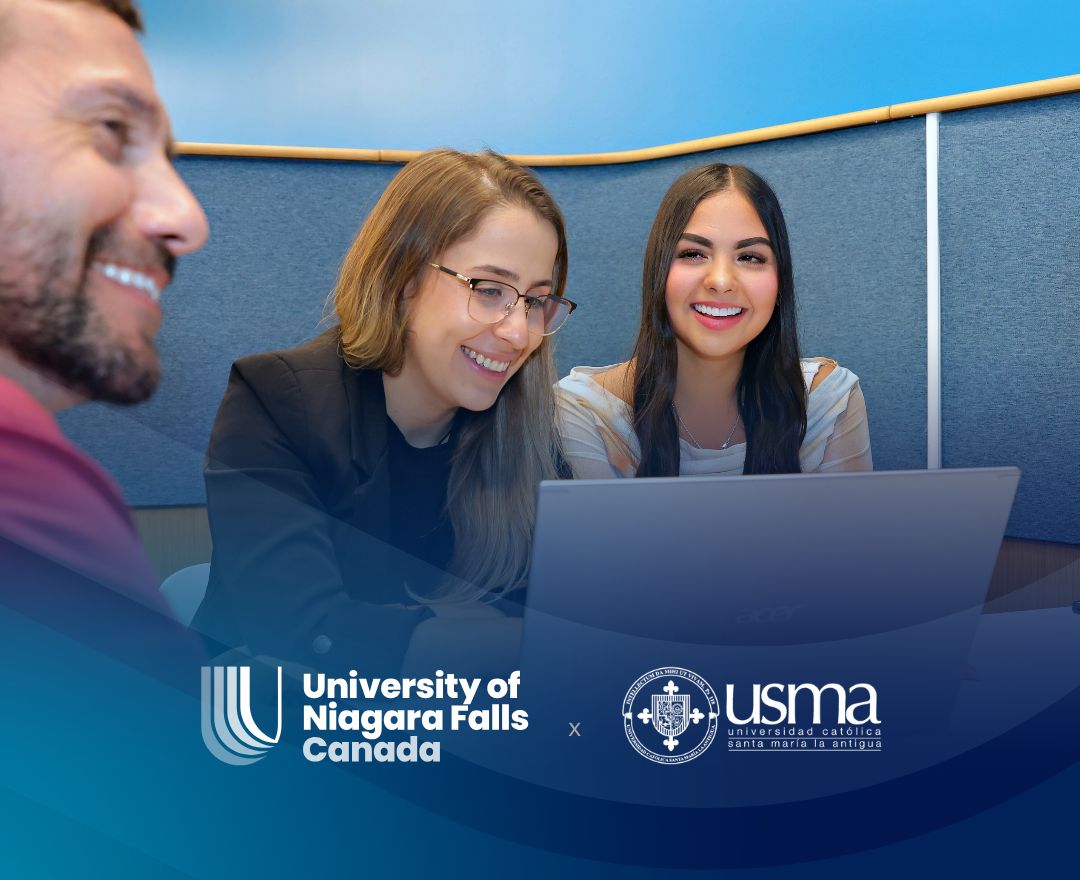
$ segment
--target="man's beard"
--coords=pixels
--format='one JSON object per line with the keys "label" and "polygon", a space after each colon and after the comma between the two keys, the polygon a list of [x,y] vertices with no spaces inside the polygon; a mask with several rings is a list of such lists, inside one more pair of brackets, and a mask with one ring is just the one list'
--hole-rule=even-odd
{"label": "man's beard", "polygon": [[[9,348],[23,364],[36,370],[87,399],[124,404],[138,403],[148,398],[157,386],[160,375],[158,358],[151,339],[139,346],[117,339],[87,291],[95,257],[111,252],[112,227],[99,228],[90,238],[76,276],[72,269],[80,263],[80,255],[70,237],[61,234],[29,235],[25,224],[11,229],[0,211],[0,278],[0,345]],[[17,237],[34,244],[4,255],[4,245],[13,246]],[[162,256],[171,275],[174,259],[163,252]]]}

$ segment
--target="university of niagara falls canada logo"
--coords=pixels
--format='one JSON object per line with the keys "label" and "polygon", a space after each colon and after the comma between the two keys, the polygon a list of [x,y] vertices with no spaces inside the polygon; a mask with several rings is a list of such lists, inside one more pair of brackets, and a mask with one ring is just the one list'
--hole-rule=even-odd
{"label": "university of niagara falls canada logo", "polygon": [[711,686],[696,673],[679,667],[654,669],[640,677],[629,689],[623,703],[624,730],[631,745],[642,756],[659,764],[676,764],[688,762],[702,754],[712,742],[717,732],[719,712],[718,700]]}
{"label": "university of niagara falls canada logo", "polygon": [[201,729],[204,742],[211,754],[223,762],[235,765],[246,765],[260,760],[280,740],[282,716],[282,669],[277,667],[277,727],[273,737],[266,734],[254,720],[251,705],[251,668],[244,666],[203,666],[201,672]]}

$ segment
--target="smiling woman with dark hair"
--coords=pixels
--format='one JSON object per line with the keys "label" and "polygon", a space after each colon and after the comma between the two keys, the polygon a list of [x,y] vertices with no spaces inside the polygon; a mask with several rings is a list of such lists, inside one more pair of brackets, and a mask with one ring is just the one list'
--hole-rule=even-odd
{"label": "smiling woman with dark hair", "polygon": [[675,182],[661,203],[645,252],[641,324],[630,361],[609,367],[577,367],[557,385],[557,394],[565,452],[578,478],[723,474],[752,474],[873,469],[865,406],[856,375],[825,358],[800,359],[791,261],[787,230],[778,200],[766,181],[746,167],[719,163],[690,170]]}

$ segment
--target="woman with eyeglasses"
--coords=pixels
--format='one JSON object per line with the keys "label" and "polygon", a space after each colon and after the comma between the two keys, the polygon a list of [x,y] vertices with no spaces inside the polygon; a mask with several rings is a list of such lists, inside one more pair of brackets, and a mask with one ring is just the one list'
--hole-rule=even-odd
{"label": "woman with eyeglasses", "polygon": [[343,262],[334,297],[337,326],[301,347],[237,360],[212,431],[205,473],[214,550],[209,588],[193,626],[227,644],[322,668],[398,668],[415,629],[436,614],[499,614],[484,603],[525,583],[538,481],[570,475],[559,453],[553,393],[554,369],[547,337],[559,329],[576,306],[563,297],[568,263],[564,226],[558,206],[531,172],[500,155],[434,150],[412,161],[392,180],[361,228]]}
{"label": "woman with eyeglasses", "polygon": [[800,359],[792,267],[786,226],[776,194],[760,176],[743,166],[712,163],[683,173],[662,199],[645,251],[641,321],[631,360],[610,367],[576,367],[557,389],[564,450],[577,478],[788,473],[872,470],[872,459],[864,399],[856,375],[825,358]]}

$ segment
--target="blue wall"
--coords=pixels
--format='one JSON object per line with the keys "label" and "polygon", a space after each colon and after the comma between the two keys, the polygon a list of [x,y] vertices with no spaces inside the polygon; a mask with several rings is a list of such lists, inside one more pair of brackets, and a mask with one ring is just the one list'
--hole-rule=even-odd
{"label": "blue wall", "polygon": [[[607,364],[627,358],[638,325],[643,247],[660,198],[680,172],[706,161],[743,162],[765,174],[779,193],[791,231],[803,352],[833,357],[860,376],[869,407],[875,464],[879,469],[921,468],[926,462],[926,406],[924,121],[909,120],[631,165],[541,169],[541,176],[565,212],[571,256],[568,295],[581,305],[566,329],[553,339],[560,376],[577,364]],[[201,466],[212,422],[233,360],[241,355],[294,345],[316,335],[342,257],[359,224],[398,167],[363,163],[181,157],[179,168],[205,206],[214,232],[208,247],[182,261],[177,279],[163,298],[165,321],[158,338],[165,378],[152,400],[136,408],[77,407],[62,414],[64,429],[117,476],[131,505],[204,504]]]}
{"label": "blue wall", "polygon": [[530,4],[466,0],[447,5],[436,0],[306,0],[143,0],[148,26],[146,46],[180,140],[405,149],[449,145],[470,149],[485,145],[512,153],[572,153],[637,148],[1078,72],[1076,36],[1080,31],[1080,4],[1067,0],[975,2],[971,0],[867,2],[863,0],[766,0],[758,3],[619,0],[559,0]]}
{"label": "blue wall", "polygon": [[1080,94],[947,114],[942,117],[940,202],[942,290],[943,455],[946,467],[1012,464],[1024,471],[1008,531],[1012,536],[1080,544],[1080,334],[1076,328],[1080,302],[1080,249],[1076,244],[1077,219],[1080,215],[1080,155],[1076,149]]}

